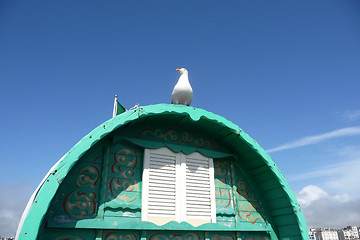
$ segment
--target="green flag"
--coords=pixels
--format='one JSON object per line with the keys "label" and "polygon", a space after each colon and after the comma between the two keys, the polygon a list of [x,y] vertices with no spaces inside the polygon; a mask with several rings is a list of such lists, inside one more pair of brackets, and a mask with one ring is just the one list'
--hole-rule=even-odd
{"label": "green flag", "polygon": [[117,100],[117,95],[115,95],[114,104],[113,113],[113,117],[114,117],[126,111],[126,110]]}
{"label": "green flag", "polygon": [[116,115],[118,115],[126,111],[126,109],[117,101],[116,100],[117,104],[117,108]]}

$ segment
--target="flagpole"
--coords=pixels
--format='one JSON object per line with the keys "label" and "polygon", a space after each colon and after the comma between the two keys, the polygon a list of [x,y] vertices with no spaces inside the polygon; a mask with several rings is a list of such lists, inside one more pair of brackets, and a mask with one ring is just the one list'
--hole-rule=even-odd
{"label": "flagpole", "polygon": [[114,118],[117,114],[117,99],[118,95],[115,95],[114,100],[113,112],[113,116]]}

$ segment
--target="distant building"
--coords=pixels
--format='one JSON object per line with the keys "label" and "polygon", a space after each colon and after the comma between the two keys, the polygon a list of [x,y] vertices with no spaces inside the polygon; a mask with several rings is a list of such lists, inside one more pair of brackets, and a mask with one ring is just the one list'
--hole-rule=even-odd
{"label": "distant building", "polygon": [[350,227],[352,228],[352,232],[354,239],[360,239],[359,230],[359,228],[355,226]]}
{"label": "distant building", "polygon": [[336,229],[326,228],[328,229],[323,229],[321,232],[321,234],[322,240],[339,240],[338,233]]}
{"label": "distant building", "polygon": [[349,226],[347,227],[342,229],[322,228],[311,228],[309,231],[309,238],[312,240],[359,240],[359,227],[353,226]]}
{"label": "distant building", "polygon": [[345,240],[352,240],[359,239],[359,234],[358,227],[354,226],[349,226],[343,229],[342,230],[344,237]]}
{"label": "distant building", "polygon": [[345,235],[343,229],[338,229],[337,232],[338,232],[338,236],[339,240],[345,240]]}
{"label": "distant building", "polygon": [[352,231],[349,229],[344,229],[343,231],[344,235],[344,239],[347,240],[353,239],[352,238]]}
{"label": "distant building", "polygon": [[316,238],[316,233],[317,233],[316,229],[310,229],[309,232],[309,236],[310,240],[318,240],[317,236]]}

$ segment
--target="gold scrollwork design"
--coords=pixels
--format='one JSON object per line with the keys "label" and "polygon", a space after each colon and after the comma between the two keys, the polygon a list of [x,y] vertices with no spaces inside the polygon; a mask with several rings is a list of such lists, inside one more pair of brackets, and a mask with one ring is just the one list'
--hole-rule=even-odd
{"label": "gold scrollwork design", "polygon": [[96,201],[95,203],[96,194],[97,193],[93,192],[88,193],[76,191],[72,191],[64,198],[63,203],[63,208],[66,214],[75,218],[79,219],[83,219],[92,215],[93,215],[96,209]]}
{"label": "gold scrollwork design", "polygon": [[169,236],[167,236],[163,234],[156,233],[156,234],[151,235],[149,238],[149,240],[169,240],[171,239],[169,234]]}
{"label": "gold scrollwork design", "polygon": [[186,233],[184,236],[183,233],[175,233],[169,234],[155,233],[149,237],[149,240],[199,240],[201,239],[199,235],[195,233]]}
{"label": "gold scrollwork design", "polygon": [[228,184],[223,182],[223,181],[219,179],[215,179],[215,184],[216,188],[231,188]]}
{"label": "gold scrollwork design", "polygon": [[202,137],[195,137],[192,133],[188,131],[184,131],[180,133],[179,133],[172,129],[164,130],[163,130],[159,128],[155,129],[144,129],[137,133],[134,137],[137,138],[146,137],[150,137],[157,140],[170,141],[174,142],[178,142],[179,139],[183,144],[188,144],[193,143],[196,147],[201,148],[209,147],[216,150],[218,149],[213,142],[209,140]]}
{"label": "gold scrollwork design", "polygon": [[200,148],[204,148],[205,146],[205,141],[202,137],[198,137],[198,138],[194,140],[194,142],[195,146],[196,146]]}
{"label": "gold scrollwork design", "polygon": [[78,187],[86,187],[95,188],[99,179],[99,171],[97,167],[95,166],[86,166],[79,171],[79,176],[76,185]]}
{"label": "gold scrollwork design", "polygon": [[131,167],[134,169],[135,169],[138,163],[138,160],[136,152],[132,149],[126,148],[122,148],[124,149],[121,149],[114,154],[114,160],[117,164],[118,163],[123,166]]}
{"label": "gold scrollwork design", "polygon": [[110,233],[107,233],[104,239],[105,240],[138,240],[138,239],[135,234],[127,234],[112,232],[108,232]]}
{"label": "gold scrollwork design", "polygon": [[139,191],[139,185],[138,180],[129,179],[129,180],[126,179],[112,178],[109,183],[110,187],[111,194],[116,196],[118,199],[123,200],[128,202],[132,202],[136,200],[139,194],[138,189]]}
{"label": "gold scrollwork design", "polygon": [[129,191],[127,192],[137,191],[139,190],[138,181],[139,180],[131,179],[126,179],[116,178],[112,178],[110,181],[109,186],[110,184],[110,189],[112,193],[122,191]]}
{"label": "gold scrollwork design", "polygon": [[119,177],[127,179],[128,178],[133,178],[135,174],[135,172],[130,168],[120,166],[116,163],[114,163],[111,168],[111,172],[113,173],[117,173],[117,174]]}
{"label": "gold scrollwork design", "polygon": [[225,208],[229,207],[231,203],[231,194],[229,190],[222,188],[216,188],[215,193],[216,201],[216,205],[219,206],[225,206]]}
{"label": "gold scrollwork design", "polygon": [[191,142],[192,142],[193,138],[192,134],[188,132],[183,132],[181,135],[181,142],[187,144]]}
{"label": "gold scrollwork design", "polygon": [[242,200],[246,199],[246,200],[250,201],[254,201],[255,200],[255,196],[250,193],[249,188],[245,181],[239,180],[238,179],[237,185],[236,183],[238,197]]}
{"label": "gold scrollwork design", "polygon": [[228,176],[229,172],[228,165],[229,165],[227,161],[214,161],[215,168],[214,166],[215,171],[215,175],[219,177],[223,177]]}
{"label": "gold scrollwork design", "polygon": [[186,240],[200,240],[200,236],[198,234],[192,233],[187,233],[184,237],[183,239]]}
{"label": "gold scrollwork design", "polygon": [[169,137],[171,141],[176,142],[178,141],[178,136],[176,132],[177,131],[171,130],[167,130],[169,131],[166,131],[164,135],[165,135],[165,140],[168,140],[168,136]]}
{"label": "gold scrollwork design", "polygon": [[247,202],[238,202],[238,208],[239,206],[238,215],[239,216],[241,220],[242,219],[253,224],[254,224],[257,222],[264,222],[264,220],[251,203]]}
{"label": "gold scrollwork design", "polygon": [[176,131],[172,129],[166,130],[168,131],[163,131],[163,130],[158,128],[158,129],[153,130],[149,129],[145,129],[140,132],[137,136],[140,137],[141,135],[146,136],[148,136],[158,140],[170,140],[174,142],[178,141],[178,135]]}

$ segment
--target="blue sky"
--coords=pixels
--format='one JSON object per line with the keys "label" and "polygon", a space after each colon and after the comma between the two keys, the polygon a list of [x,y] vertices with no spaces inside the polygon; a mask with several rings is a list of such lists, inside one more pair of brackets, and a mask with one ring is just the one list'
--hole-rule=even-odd
{"label": "blue sky", "polygon": [[47,171],[80,139],[97,126],[111,117],[114,94],[118,94],[120,102],[128,109],[136,104],[145,105],[170,102],[171,91],[178,78],[177,67],[187,67],[194,94],[192,106],[202,108],[223,116],[237,124],[267,150],[285,175],[298,197],[310,227],[360,225],[360,191],[358,174],[360,170],[360,1],[184,1],[180,2],[170,1],[66,1],[0,1],[0,102],[1,106],[0,145],[1,150],[0,189],[5,196],[0,201],[0,235],[13,235],[26,202]]}

